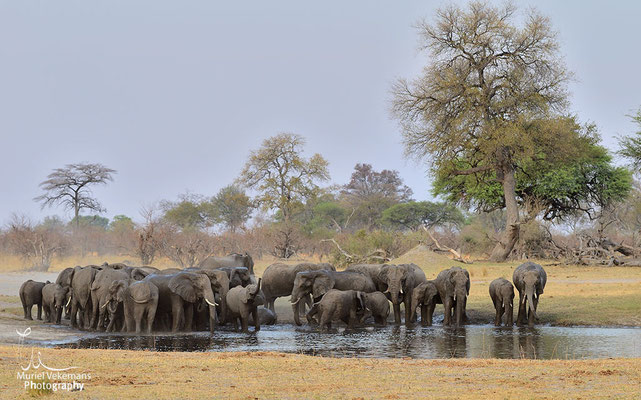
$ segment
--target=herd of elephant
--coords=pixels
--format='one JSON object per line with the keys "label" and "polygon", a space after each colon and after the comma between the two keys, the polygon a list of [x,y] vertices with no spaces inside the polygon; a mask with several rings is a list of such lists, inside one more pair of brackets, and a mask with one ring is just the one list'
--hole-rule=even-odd
{"label": "herd of elephant", "polygon": [[[356,264],[339,271],[328,263],[273,264],[266,268],[261,278],[255,279],[251,255],[235,253],[225,257],[208,257],[196,267],[183,269],[174,268],[162,270],[150,266],[134,267],[119,263],[67,268],[58,275],[55,283],[30,281],[23,282],[19,293],[26,319],[32,319],[32,308],[36,304],[39,318],[51,323],[61,324],[63,312],[75,329],[133,332],[215,330],[217,326],[229,323],[238,331],[239,324],[245,333],[251,324],[257,332],[261,326],[277,323],[274,302],[279,297],[290,296],[295,323],[300,326],[302,313],[310,325],[319,325],[321,332],[331,327],[332,322],[342,321],[350,327],[371,321],[383,325],[387,323],[391,302],[396,325],[402,323],[401,302],[404,307],[404,320],[407,325],[417,322],[416,312],[419,307],[421,324],[430,327],[436,303],[444,306],[444,326],[459,326],[467,322],[466,305],[470,287],[469,273],[458,266],[441,271],[434,280],[427,280],[423,271],[414,264]],[[515,269],[512,283],[502,277],[492,281],[489,290],[496,312],[495,325],[501,326],[504,313],[506,326],[513,325],[513,302],[516,288],[520,294],[517,325],[535,324],[538,301],[546,283],[546,273],[540,265],[528,261]]]}

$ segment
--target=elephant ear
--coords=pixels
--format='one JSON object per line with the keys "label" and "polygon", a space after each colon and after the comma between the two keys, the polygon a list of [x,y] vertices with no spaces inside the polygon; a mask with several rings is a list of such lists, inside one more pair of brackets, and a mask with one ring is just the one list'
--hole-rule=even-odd
{"label": "elephant ear", "polygon": [[316,298],[322,297],[323,295],[333,288],[334,284],[334,280],[326,274],[318,274],[314,280],[312,291],[313,297]]}
{"label": "elephant ear", "polygon": [[187,273],[179,273],[174,277],[170,280],[168,286],[171,291],[181,297],[185,301],[190,303],[194,303],[198,299],[197,288],[197,282],[193,278],[193,274]]}
{"label": "elephant ear", "polygon": [[386,263],[385,265],[381,266],[381,267],[378,274],[377,279],[384,284],[385,288],[387,285],[387,279],[389,267]]}
{"label": "elephant ear", "polygon": [[121,301],[123,300],[122,295],[122,291],[123,291],[126,284],[126,282],[122,280],[115,280],[117,281],[112,281],[109,287],[109,293],[111,297],[116,299],[117,301]]}
{"label": "elephant ear", "polygon": [[151,289],[148,283],[140,283],[134,285],[130,289],[130,294],[133,300],[138,303],[143,303],[148,301],[151,297]]}
{"label": "elephant ear", "polygon": [[468,295],[469,295],[470,287],[470,279],[469,272],[466,270],[464,270],[465,274],[467,278],[466,288],[467,294]]}

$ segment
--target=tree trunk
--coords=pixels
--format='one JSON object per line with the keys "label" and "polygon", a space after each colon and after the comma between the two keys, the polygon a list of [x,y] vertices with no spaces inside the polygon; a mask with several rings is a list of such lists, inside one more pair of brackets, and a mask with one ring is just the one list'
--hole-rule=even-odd
{"label": "tree trunk", "polygon": [[494,248],[490,257],[491,261],[501,262],[506,260],[512,251],[519,238],[520,224],[518,207],[515,190],[515,171],[513,166],[509,160],[504,159],[497,172],[497,178],[502,184],[506,208],[506,226],[501,238]]}

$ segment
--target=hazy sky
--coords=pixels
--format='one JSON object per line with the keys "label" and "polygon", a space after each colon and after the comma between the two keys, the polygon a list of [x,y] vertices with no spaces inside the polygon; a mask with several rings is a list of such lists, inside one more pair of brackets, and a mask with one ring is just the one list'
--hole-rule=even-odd
{"label": "hazy sky", "polygon": [[[389,113],[390,85],[397,77],[415,77],[428,58],[417,50],[417,34],[412,24],[448,3],[439,1],[171,1],[12,1],[0,1],[0,194],[0,223],[6,222],[11,212],[23,212],[35,218],[64,212],[57,208],[41,210],[32,198],[40,193],[38,185],[52,169],[73,162],[100,162],[118,171],[113,183],[94,191],[107,209],[106,217],[124,213],[138,219],[140,207],[162,199],[173,199],[186,191],[211,196],[237,176],[250,150],[258,147],[263,139],[280,132],[295,132],[308,138],[307,153],[318,152],[329,160],[333,182],[346,183],[356,162],[371,163],[377,169],[397,169],[419,199],[430,199],[430,184],[424,167],[403,159],[400,131]],[[641,2],[635,1],[516,1],[522,10],[531,4],[550,17],[558,34],[568,67],[576,73],[577,81],[571,85],[573,111],[584,121],[596,122],[608,148],[616,148],[616,136],[632,132],[635,127],[626,116],[641,105],[641,46]]]}

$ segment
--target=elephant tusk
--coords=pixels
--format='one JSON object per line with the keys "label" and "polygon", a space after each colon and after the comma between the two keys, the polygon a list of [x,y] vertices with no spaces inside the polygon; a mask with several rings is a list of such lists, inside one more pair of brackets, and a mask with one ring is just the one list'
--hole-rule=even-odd
{"label": "elephant tusk", "polygon": [[294,305],[295,305],[299,303],[302,299],[302,297],[300,298],[296,301],[295,302],[291,302],[293,306]]}
{"label": "elephant tusk", "polygon": [[71,300],[71,296],[70,295],[69,299],[66,304],[65,307],[68,307],[69,305]]}
{"label": "elephant tusk", "polygon": [[218,306],[218,304],[214,302],[215,303],[212,303],[207,299],[204,300],[208,303],[206,304],[209,304],[211,306]]}
{"label": "elephant tusk", "polygon": [[404,293],[402,289],[400,289],[400,295],[403,295]]}
{"label": "elephant tusk", "polygon": [[107,307],[109,305],[110,301],[106,302],[102,307],[101,305],[101,309]]}
{"label": "elephant tusk", "polygon": [[453,300],[456,301],[456,294],[453,295]]}
{"label": "elephant tusk", "polygon": [[389,287],[388,286],[387,291],[386,289],[384,293],[391,293]]}

